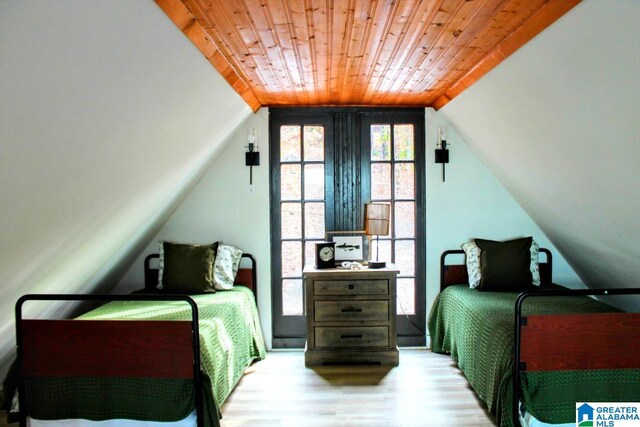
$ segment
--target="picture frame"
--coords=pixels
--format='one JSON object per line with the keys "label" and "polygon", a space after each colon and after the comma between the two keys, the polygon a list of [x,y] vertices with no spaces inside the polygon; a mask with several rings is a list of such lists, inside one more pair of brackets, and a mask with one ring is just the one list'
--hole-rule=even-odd
{"label": "picture frame", "polygon": [[353,262],[366,263],[368,256],[368,236],[366,235],[364,230],[357,230],[355,231],[327,231],[325,237],[325,241],[331,241],[336,243],[335,257],[336,265],[339,265],[343,262],[348,261]]}

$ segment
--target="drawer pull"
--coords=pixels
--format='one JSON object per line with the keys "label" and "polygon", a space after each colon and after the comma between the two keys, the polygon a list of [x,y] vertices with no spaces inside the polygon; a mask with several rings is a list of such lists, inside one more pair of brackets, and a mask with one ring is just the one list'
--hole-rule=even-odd
{"label": "drawer pull", "polygon": [[349,290],[353,290],[355,286],[353,285],[355,284],[349,284],[348,287]]}
{"label": "drawer pull", "polygon": [[355,334],[351,335],[345,334],[346,335],[341,335],[341,339],[362,339],[363,335],[361,334]]}
{"label": "drawer pull", "polygon": [[349,308],[345,308],[341,309],[341,312],[346,313],[358,313],[362,312],[362,308],[348,307]]}

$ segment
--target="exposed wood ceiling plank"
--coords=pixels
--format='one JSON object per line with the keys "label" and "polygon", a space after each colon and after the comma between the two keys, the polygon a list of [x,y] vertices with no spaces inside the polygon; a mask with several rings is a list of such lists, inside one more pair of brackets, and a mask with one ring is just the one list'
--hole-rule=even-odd
{"label": "exposed wood ceiling plank", "polygon": [[432,48],[436,39],[442,28],[438,25],[434,25],[434,20],[435,16],[442,7],[442,0],[431,2],[419,2],[418,6],[420,9],[416,15],[408,31],[410,39],[406,46],[403,49],[403,54],[395,59],[395,72],[391,79],[391,85],[387,91],[383,99],[388,102],[399,102],[403,97],[410,96],[420,96],[407,87],[409,80],[419,71]]}
{"label": "exposed wood ceiling plank", "polygon": [[365,87],[366,91],[363,100],[365,104],[369,104],[373,103],[375,97],[381,97],[383,94],[380,89],[383,84],[386,75],[385,71],[388,70],[393,58],[392,56],[395,50],[397,52],[399,44],[404,37],[403,27],[406,23],[406,18],[402,15],[410,14],[412,10],[405,7],[401,9],[399,3],[391,3],[390,8],[388,2],[383,2],[383,8],[378,10],[376,21],[385,23],[384,28],[377,43],[377,47],[375,55],[371,60],[372,66],[367,74]]}
{"label": "exposed wood ceiling plank", "polygon": [[430,106],[440,108],[476,81],[496,65],[577,4],[581,0],[233,0],[155,0],[181,30],[255,111],[261,106],[344,105]]}
{"label": "exposed wood ceiling plank", "polygon": [[464,69],[464,61],[474,54],[475,49],[472,45],[474,35],[486,28],[492,20],[496,13],[509,0],[484,0],[481,4],[477,4],[472,7],[467,3],[460,8],[448,27],[448,31],[453,38],[442,44],[448,46],[443,49],[442,55],[431,63],[430,70],[421,73],[423,79],[419,83],[421,87],[432,88],[432,93],[442,92],[455,81],[456,73],[460,68]]}
{"label": "exposed wood ceiling plank", "polygon": [[[394,103],[397,98],[405,96],[404,89],[401,85],[401,79],[399,76],[410,72],[417,67],[415,53],[422,51],[421,47],[422,43],[429,43],[429,40],[424,40],[423,35],[427,33],[428,27],[439,8],[439,2],[422,2],[418,1],[412,9],[411,14],[406,17],[406,22],[402,30],[402,36],[387,64],[387,68],[384,72],[385,77],[380,86],[374,90],[380,93],[379,99],[374,102],[380,102],[384,104]],[[417,61],[421,63],[422,57],[418,55]]]}

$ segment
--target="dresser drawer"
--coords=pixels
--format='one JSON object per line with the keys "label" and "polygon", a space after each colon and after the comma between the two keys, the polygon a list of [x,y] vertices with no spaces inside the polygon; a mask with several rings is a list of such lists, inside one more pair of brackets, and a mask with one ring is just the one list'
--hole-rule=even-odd
{"label": "dresser drawer", "polygon": [[314,283],[314,291],[315,295],[388,295],[389,291],[389,285],[388,280],[316,280]]}
{"label": "dresser drawer", "polygon": [[336,348],[359,347],[389,347],[389,330],[387,326],[372,326],[368,327],[315,327],[315,348]]}
{"label": "dresser drawer", "polygon": [[350,301],[346,300],[330,301],[314,301],[314,317],[315,321],[385,321],[389,320],[389,304],[388,300],[360,300]]}

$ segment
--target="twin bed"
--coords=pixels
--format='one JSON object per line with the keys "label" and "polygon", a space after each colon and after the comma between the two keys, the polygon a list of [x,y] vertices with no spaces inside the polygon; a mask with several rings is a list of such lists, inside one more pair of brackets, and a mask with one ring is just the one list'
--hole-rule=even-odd
{"label": "twin bed", "polygon": [[[98,425],[133,426],[161,422],[163,426],[219,426],[221,406],[250,364],[265,357],[265,349],[256,306],[256,275],[255,260],[250,254],[243,254],[244,264],[238,271],[233,288],[222,291],[185,295],[157,292],[158,269],[151,266],[157,255],[150,255],[145,261],[145,291],[129,295],[28,295],[21,298],[16,305],[16,321],[18,349],[18,370],[22,372],[19,392],[21,425],[42,426],[57,425],[79,425],[80,420],[105,420]],[[78,301],[97,301],[105,304],[73,320],[36,320],[23,318],[23,305],[55,300]]]}
{"label": "twin bed", "polygon": [[467,267],[463,264],[450,264],[449,259],[461,256],[465,251],[447,251],[441,257],[441,292],[435,302],[428,322],[432,351],[451,354],[480,399],[486,403],[488,411],[495,416],[498,426],[528,425],[535,426],[564,424],[576,426],[576,402],[640,402],[640,314],[624,313],[589,296],[597,295],[640,294],[640,289],[584,290],[569,290],[552,284],[552,258],[549,250],[541,249],[547,260],[539,264],[542,283],[539,288],[522,292],[479,291],[468,286]]}

